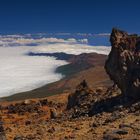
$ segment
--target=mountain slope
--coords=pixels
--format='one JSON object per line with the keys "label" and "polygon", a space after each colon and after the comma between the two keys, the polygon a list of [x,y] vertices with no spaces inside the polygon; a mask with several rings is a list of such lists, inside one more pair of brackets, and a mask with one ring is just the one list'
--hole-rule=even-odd
{"label": "mountain slope", "polygon": [[[66,77],[61,80],[47,85],[37,89],[30,91],[13,95],[9,97],[5,98],[2,99],[4,100],[18,100],[32,98],[44,97],[67,92],[71,92],[74,91],[76,85],[84,79],[86,79],[91,87],[94,87],[98,85],[110,85],[111,83],[111,82],[106,73],[104,69],[104,64],[107,57],[108,56],[104,55],[93,53],[89,53],[91,54],[82,54],[77,56],[73,55],[65,57],[69,63],[68,65],[65,65],[57,68],[56,72],[59,72],[65,75]],[[60,59],[63,59],[64,57],[62,58],[59,57],[60,56],[59,54],[56,56],[56,54],[55,53],[56,58],[58,55],[59,60]]]}

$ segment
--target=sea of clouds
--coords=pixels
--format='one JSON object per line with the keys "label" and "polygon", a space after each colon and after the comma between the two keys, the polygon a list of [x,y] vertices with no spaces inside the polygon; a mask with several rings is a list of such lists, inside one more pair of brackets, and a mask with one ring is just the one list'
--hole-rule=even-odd
{"label": "sea of clouds", "polygon": [[0,36],[0,67],[1,65],[0,74],[0,97],[7,96],[17,93],[32,90],[39,87],[43,86],[43,85],[57,81],[64,77],[65,76],[60,73],[55,73],[56,68],[60,66],[68,64],[67,62],[62,60],[58,60],[57,61],[55,57],[43,56],[32,56],[26,55],[31,52],[34,53],[54,53],[63,52],[69,54],[73,54],[77,55],[83,53],[89,53],[94,52],[102,54],[108,54],[110,51],[110,47],[104,46],[92,46],[88,44],[88,39],[86,38],[78,39],[72,38],[64,39],[52,37],[43,37],[33,38],[30,34],[28,35],[6,35]]}

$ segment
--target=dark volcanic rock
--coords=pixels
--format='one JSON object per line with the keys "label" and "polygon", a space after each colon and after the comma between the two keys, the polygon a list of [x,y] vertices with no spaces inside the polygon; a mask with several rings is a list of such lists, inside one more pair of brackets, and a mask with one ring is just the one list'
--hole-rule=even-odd
{"label": "dark volcanic rock", "polygon": [[18,136],[14,137],[14,140],[24,140],[26,139],[22,136]]}
{"label": "dark volcanic rock", "polygon": [[0,122],[0,133],[3,133],[4,131],[4,129],[1,123],[3,122]]}
{"label": "dark volcanic rock", "polygon": [[90,111],[92,100],[93,102],[93,96],[92,98],[93,94],[92,96],[93,91],[91,90],[90,89],[87,84],[85,80],[83,80],[77,87],[75,92],[74,93],[69,95],[68,100],[67,109],[69,110],[71,109],[73,113],[73,117],[75,117],[84,116],[89,114],[89,109]]}
{"label": "dark volcanic rock", "polygon": [[140,99],[140,37],[139,37],[136,35],[129,35],[125,32],[121,31],[117,29],[113,29],[111,35],[110,40],[112,47],[111,51],[105,65],[105,68],[111,79],[112,81],[113,79],[114,83],[118,85],[122,92],[125,97],[129,98]]}
{"label": "dark volcanic rock", "polygon": [[40,104],[43,106],[49,105],[48,104],[48,100],[46,99],[42,99],[44,100],[40,100]]}
{"label": "dark volcanic rock", "polygon": [[[76,88],[75,92],[69,95],[68,98],[67,110],[70,112],[71,112],[72,117],[75,118],[82,116],[92,116],[105,111],[108,112],[112,112],[113,110],[117,110],[115,109],[117,106],[117,109],[119,108],[121,100],[121,94],[120,97],[118,92],[116,96],[116,89],[112,90],[113,89],[108,90],[100,87],[101,88],[94,89],[94,91],[89,88],[85,80],[83,80]],[[113,120],[118,118],[119,113],[117,116],[113,115]],[[113,91],[110,91],[111,90]],[[119,117],[120,119],[120,116]]]}
{"label": "dark volcanic rock", "polygon": [[10,114],[17,113],[21,115],[22,115],[26,112],[33,113],[34,112],[38,112],[40,106],[38,105],[40,104],[34,103],[25,104],[24,102],[22,103],[17,103],[14,105],[12,105],[12,104],[7,107],[9,115]]}
{"label": "dark volcanic rock", "polygon": [[52,128],[48,129],[48,132],[51,133],[55,132],[55,128],[54,127],[50,127]]}
{"label": "dark volcanic rock", "polygon": [[50,112],[50,117],[53,119],[57,118],[57,114],[56,109],[51,109]]}
{"label": "dark volcanic rock", "polygon": [[122,140],[120,136],[123,135],[127,135],[128,133],[128,131],[124,129],[115,129],[117,130],[108,131],[104,132],[103,139],[104,140]]}
{"label": "dark volcanic rock", "polygon": [[88,91],[89,89],[85,80],[83,80],[77,87],[75,93],[69,95],[68,100],[67,110],[68,109],[70,109],[76,106],[77,104],[79,106],[81,104],[81,100],[84,100],[86,95],[88,94]]}

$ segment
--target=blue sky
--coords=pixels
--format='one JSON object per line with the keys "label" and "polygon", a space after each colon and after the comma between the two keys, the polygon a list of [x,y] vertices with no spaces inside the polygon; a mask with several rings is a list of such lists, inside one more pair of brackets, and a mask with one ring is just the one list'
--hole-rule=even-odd
{"label": "blue sky", "polygon": [[27,33],[50,32],[69,32],[74,33],[78,32],[85,33],[107,33],[111,31],[112,27],[117,27],[127,31],[131,33],[136,33],[140,34],[140,0],[0,0],[0,33],[3,34]]}

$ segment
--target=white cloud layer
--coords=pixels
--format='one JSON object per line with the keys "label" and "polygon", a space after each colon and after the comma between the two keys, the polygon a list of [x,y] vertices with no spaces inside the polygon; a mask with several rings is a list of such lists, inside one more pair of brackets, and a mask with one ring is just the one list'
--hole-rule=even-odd
{"label": "white cloud layer", "polygon": [[51,44],[38,46],[32,49],[31,52],[36,53],[52,53],[63,52],[69,54],[73,54],[78,55],[82,53],[90,53],[94,52],[96,53],[108,55],[110,51],[110,47],[102,46],[92,46],[81,44],[72,44],[54,43],[56,44]]}
{"label": "white cloud layer", "polygon": [[[89,53],[94,52],[102,54],[108,54],[110,50],[110,47],[100,46],[90,46],[86,44],[81,44],[84,42],[88,42],[88,40],[87,39],[77,40],[73,38],[67,39],[68,40],[54,38],[28,39],[26,39],[22,37],[21,38],[16,36],[12,37],[7,36],[5,37],[0,37],[0,67],[1,65],[0,74],[0,97],[7,96],[17,93],[26,91],[34,89],[42,86],[49,83],[54,82],[61,79],[64,76],[55,72],[55,69],[60,66],[63,65],[67,64],[67,61],[57,60],[53,57],[39,56],[31,56],[25,55],[30,52],[39,53],[50,53],[63,52],[69,54],[73,54],[77,55],[83,53]],[[10,42],[11,43],[19,44],[19,46],[13,47],[8,47]],[[38,46],[34,46],[30,47],[26,44],[30,44],[28,43],[38,43]]]}
{"label": "white cloud layer", "polygon": [[57,67],[63,65],[67,64],[67,62],[59,60],[56,60],[56,59],[52,57],[34,56],[33,57],[25,55],[23,55],[29,51],[29,48],[25,47],[13,47],[15,48],[9,47],[0,47],[0,63],[1,67],[0,72],[0,97],[5,96],[7,96],[15,93],[20,92],[31,90],[38,87],[42,86],[42,85],[56,81],[62,78],[62,76],[61,74],[57,74],[54,72]]}
{"label": "white cloud layer", "polygon": [[64,39],[52,38],[53,37],[49,38],[44,38],[46,37],[36,39],[32,38],[25,38],[24,36],[16,35],[9,35],[5,36],[0,36],[0,46],[4,46],[2,47],[8,46],[12,46],[16,45],[17,46],[21,46],[26,45],[33,44],[33,43],[38,45],[42,44],[57,43],[88,43],[88,39],[80,39],[76,40],[75,38]]}

